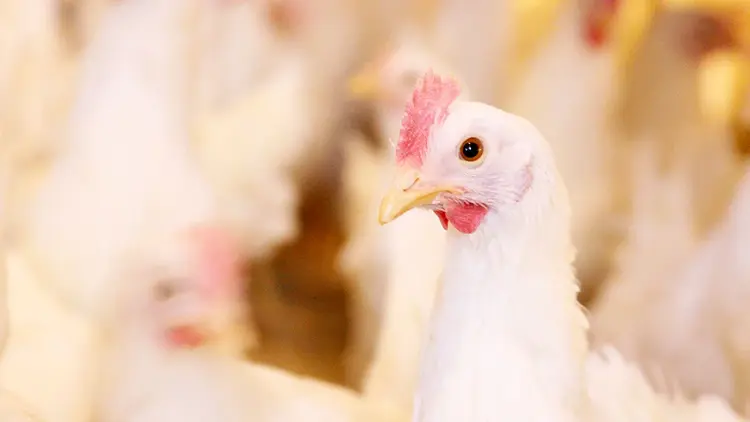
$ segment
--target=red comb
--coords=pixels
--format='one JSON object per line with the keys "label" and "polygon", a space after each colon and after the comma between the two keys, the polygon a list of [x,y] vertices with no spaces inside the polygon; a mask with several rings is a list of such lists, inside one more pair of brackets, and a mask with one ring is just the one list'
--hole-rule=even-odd
{"label": "red comb", "polygon": [[406,105],[396,152],[396,159],[398,163],[407,162],[416,166],[421,166],[426,152],[431,128],[434,124],[443,122],[448,115],[448,108],[456,100],[460,93],[460,88],[457,82],[450,78],[442,78],[429,69],[419,80],[410,100]]}

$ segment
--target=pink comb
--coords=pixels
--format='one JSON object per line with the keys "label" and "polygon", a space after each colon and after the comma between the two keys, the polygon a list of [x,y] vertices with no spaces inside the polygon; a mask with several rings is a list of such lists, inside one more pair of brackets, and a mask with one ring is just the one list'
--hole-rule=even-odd
{"label": "pink comb", "polygon": [[449,114],[448,107],[459,97],[460,89],[458,82],[450,78],[442,78],[429,69],[419,80],[410,100],[406,105],[396,152],[396,159],[398,163],[408,163],[415,166],[421,166],[423,162],[427,149],[430,132],[433,125],[442,123]]}

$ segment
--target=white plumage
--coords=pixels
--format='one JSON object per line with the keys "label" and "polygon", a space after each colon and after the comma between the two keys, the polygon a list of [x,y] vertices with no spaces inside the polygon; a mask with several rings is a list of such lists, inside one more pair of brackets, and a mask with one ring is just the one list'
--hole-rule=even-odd
{"label": "white plumage", "polygon": [[[688,404],[656,394],[638,369],[625,363],[616,351],[589,354],[586,334],[589,325],[576,299],[578,286],[571,268],[570,214],[566,189],[556,169],[549,145],[529,122],[481,103],[454,102],[445,121],[433,124],[422,164],[405,164],[418,173],[413,184],[405,189],[395,186],[381,205],[381,220],[386,221],[414,206],[411,202],[399,202],[400,195],[439,193],[427,208],[447,209],[453,201],[482,203],[488,210],[475,231],[449,229],[442,290],[435,308],[416,398],[415,421],[425,422],[472,420],[580,421],[585,420],[679,420],[687,415],[695,420],[740,419],[725,406],[703,402]],[[485,152],[479,165],[463,164],[455,153],[455,147],[471,136],[483,140]]]}

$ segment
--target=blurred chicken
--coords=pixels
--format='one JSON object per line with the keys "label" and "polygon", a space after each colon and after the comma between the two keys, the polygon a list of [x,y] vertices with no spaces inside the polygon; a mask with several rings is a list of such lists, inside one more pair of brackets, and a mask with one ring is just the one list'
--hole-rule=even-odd
{"label": "blurred chicken", "polygon": [[198,272],[203,277],[196,277],[184,272],[192,261],[176,260],[156,273],[148,259],[135,261],[144,266],[130,275],[139,278],[121,283],[119,302],[108,316],[101,394],[102,399],[97,419],[107,422],[122,421],[201,421],[218,420],[231,422],[250,421],[405,421],[407,417],[369,404],[350,391],[328,384],[298,377],[280,370],[225,358],[211,351],[210,347],[215,335],[226,327],[225,320],[214,315],[242,298],[231,275],[230,262],[210,262],[210,253],[202,263],[209,272]]}
{"label": "blurred chicken", "polygon": [[[189,144],[186,103],[187,77],[184,65],[187,39],[182,31],[198,1],[166,0],[134,0],[121,2],[109,9],[101,30],[85,53],[79,90],[69,120],[63,148],[33,201],[27,223],[18,239],[21,249],[10,280],[11,337],[0,375],[8,387],[34,406],[46,420],[84,421],[90,408],[91,382],[96,372],[96,317],[111,305],[113,284],[124,267],[123,260],[129,250],[198,225],[218,226],[216,204],[212,190],[199,172]],[[244,347],[244,329],[230,343],[236,351]]]}
{"label": "blurred chicken", "polygon": [[7,222],[6,218],[7,214],[6,209],[7,205],[8,177],[7,175],[8,171],[7,166],[4,170],[0,170],[0,356],[1,356],[7,342],[9,321],[8,314],[7,283],[7,232],[6,228]]}
{"label": "blurred chicken", "polygon": [[[194,104],[192,112],[199,116],[229,107],[234,103],[251,93],[271,74],[277,63],[277,51],[284,52],[286,46],[277,34],[277,29],[271,19],[268,1],[236,0],[238,1],[211,0],[200,3],[200,16],[196,18],[190,31],[194,48],[191,57],[192,74],[194,78],[192,100]],[[278,2],[285,7],[294,2],[290,1]]]}
{"label": "blurred chicken", "polygon": [[[278,246],[294,238],[298,230],[296,218],[299,183],[321,171],[326,171],[324,166],[331,150],[331,134],[342,114],[344,93],[339,82],[350,65],[357,45],[357,37],[351,23],[347,21],[351,11],[339,0],[318,0],[308,3],[297,0],[259,1],[261,9],[274,25],[278,38],[271,45],[276,49],[254,57],[256,67],[261,67],[261,79],[243,94],[231,96],[242,84],[228,85],[217,106],[210,111],[199,115],[194,126],[197,154],[212,184],[218,190],[221,212],[239,237],[243,246],[252,257],[266,257]],[[208,65],[215,67],[214,72],[226,72],[229,64],[216,64],[209,60]],[[261,55],[264,62],[271,62],[260,66]],[[226,54],[236,60],[237,54]],[[248,73],[238,72],[237,78]]]}
{"label": "blurred chicken", "polygon": [[[733,190],[744,171],[741,159],[735,154],[728,128],[707,123],[699,108],[696,76],[698,59],[727,40],[722,27],[706,16],[687,12],[662,14],[657,17],[630,74],[629,89],[624,105],[624,127],[636,151],[636,166],[633,171],[632,228],[621,251],[620,261],[591,310],[593,346],[613,344],[629,359],[638,362],[650,377],[653,384],[663,391],[679,390],[693,396],[709,392],[733,400],[731,372],[722,349],[726,346],[716,333],[717,316],[704,313],[708,300],[695,282],[679,275],[695,247],[715,225],[725,210]],[[729,295],[724,300],[729,301],[734,299]]]}
{"label": "blurred chicken", "polygon": [[[76,62],[62,48],[57,17],[58,2],[53,0],[23,1],[2,1],[2,30],[0,59],[0,150],[5,178],[3,205],[6,241],[12,245],[19,221],[26,219],[25,210],[19,206],[30,194],[56,148],[55,140],[64,118],[64,106],[72,90]],[[20,402],[30,403],[44,420],[77,421],[86,416],[82,408],[88,404],[80,400],[86,387],[85,367],[88,357],[80,353],[88,338],[88,328],[32,277],[31,277],[10,244],[7,259],[8,331],[12,333],[0,361],[0,381],[7,394],[16,394],[19,398],[4,397],[3,407],[27,407]]]}
{"label": "blurred chicken", "polygon": [[[56,95],[60,89],[59,81],[65,74],[65,68],[62,64],[62,51],[60,47],[56,9],[57,0],[34,0],[30,1],[6,0],[0,6],[0,16],[3,35],[0,39],[0,97],[0,127],[3,133],[3,152],[7,155],[11,151],[22,156],[22,151],[49,137],[44,136],[49,127],[43,123],[50,116]],[[21,141],[29,145],[18,145]]]}
{"label": "blurred chicken", "polygon": [[[624,283],[619,290],[614,287],[608,290],[606,313],[602,312],[594,314],[593,327],[613,330],[614,334],[598,330],[599,338],[617,337],[617,345],[629,356],[641,363],[654,384],[664,391],[678,390],[694,397],[707,394],[720,395],[732,403],[737,410],[747,412],[748,382],[750,375],[745,335],[747,323],[744,305],[747,299],[745,283],[747,272],[742,239],[747,230],[748,178],[741,183],[726,219],[694,251],[679,257],[675,253],[670,270],[660,274],[662,279],[649,279],[654,287],[648,288],[645,279],[638,294]],[[631,316],[630,321],[615,329],[617,312]],[[654,304],[647,306],[634,299],[647,296]],[[632,298],[631,309],[626,309],[623,297]],[[688,250],[681,245],[676,244],[684,253]],[[614,297],[621,294],[616,306]],[[656,275],[652,270],[647,276]]]}
{"label": "blurred chicken", "polygon": [[24,258],[11,250],[7,258],[8,272],[8,302],[10,320],[7,346],[0,361],[0,385],[18,397],[15,401],[27,403],[44,421],[76,422],[87,418],[89,414],[91,387],[94,373],[92,363],[97,358],[93,348],[94,328],[90,321],[61,301],[29,268]]}
{"label": "blurred chicken", "polygon": [[43,420],[37,416],[21,401],[16,398],[9,392],[0,389],[0,418],[5,422],[42,422]]}
{"label": "blurred chicken", "polygon": [[[527,16],[518,13],[518,4],[532,2],[508,0],[433,0],[433,17],[427,33],[434,46],[435,52],[459,74],[463,82],[478,101],[492,102],[501,101],[509,89],[509,85],[514,59],[518,51],[516,36],[522,27],[536,27],[545,25],[544,18],[541,13],[537,13],[532,20]],[[531,7],[537,12],[543,11],[542,7]]]}
{"label": "blurred chicken", "polygon": [[58,134],[63,126],[68,104],[73,91],[77,67],[77,56],[66,50],[58,16],[59,0],[37,0],[27,1],[7,0],[0,4],[1,33],[0,42],[0,152],[10,170],[10,182],[7,201],[10,230],[17,224],[16,220],[25,218],[25,211],[18,204],[26,199],[59,144]]}
{"label": "blurred chicken", "polygon": [[[750,271],[744,245],[749,230],[747,217],[750,210],[750,176],[746,175],[739,185],[732,205],[723,223],[701,247],[692,264],[685,269],[684,278],[700,286],[695,289],[698,296],[707,295],[709,304],[703,309],[707,320],[712,315],[718,315],[713,333],[719,333],[719,344],[723,349],[727,363],[731,369],[732,395],[728,397],[737,409],[750,415],[748,400],[750,393],[750,347],[746,336],[748,321],[745,304],[750,293],[747,282]],[[722,373],[705,372],[719,379]]]}
{"label": "blurred chicken", "polygon": [[[244,250],[254,257],[268,256],[276,247],[294,238],[297,232],[296,211],[299,197],[292,170],[305,147],[304,143],[317,124],[313,97],[307,93],[311,84],[302,58],[290,56],[283,68],[276,71],[269,80],[252,93],[226,109],[206,115],[194,126],[196,155],[208,178],[217,192],[221,206],[219,211],[238,237]],[[299,114],[288,119],[290,105],[300,107]]]}
{"label": "blurred chicken", "polygon": [[[2,176],[0,179],[0,363],[4,358],[5,347],[7,343],[10,322],[8,309],[7,268],[6,232],[5,228],[7,183],[7,168],[4,168]],[[26,404],[12,393],[4,388],[4,382],[0,374],[0,420],[10,422],[40,422]]]}
{"label": "blurred chicken", "polygon": [[[675,310],[668,306],[679,287],[674,284],[676,271],[692,252],[698,240],[694,231],[694,216],[692,212],[689,179],[685,166],[666,169],[661,167],[656,151],[659,147],[658,142],[652,139],[633,140],[633,184],[632,213],[627,241],[618,252],[616,269],[594,303],[590,319],[594,346],[598,348],[613,342],[625,356],[643,363],[645,373],[651,375],[652,381],[661,381],[660,377],[669,361],[656,360],[664,357],[648,350],[659,337],[674,334],[678,326],[664,332],[666,322],[693,316],[682,313],[674,314]],[[680,385],[690,391],[689,386]]]}
{"label": "blurred chicken", "polygon": [[741,160],[735,155],[727,127],[710,122],[702,113],[696,78],[700,61],[709,54],[732,43],[731,35],[722,23],[709,15],[687,11],[659,14],[641,49],[634,59],[626,81],[626,94],[621,105],[622,128],[626,137],[642,138],[649,137],[661,146],[655,150],[665,168],[683,159],[690,163],[686,170],[690,173],[697,234],[702,237],[720,218],[729,202],[737,182],[744,172]]}

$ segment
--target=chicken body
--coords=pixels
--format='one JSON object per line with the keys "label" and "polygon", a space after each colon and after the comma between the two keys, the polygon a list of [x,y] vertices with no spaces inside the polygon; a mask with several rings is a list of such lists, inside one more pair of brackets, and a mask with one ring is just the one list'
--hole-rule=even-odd
{"label": "chicken body", "polygon": [[[7,289],[8,269],[8,262],[6,246],[6,233],[5,229],[6,219],[6,200],[5,196],[7,186],[3,185],[0,189],[0,292],[0,368],[5,360],[5,352],[10,323],[9,318]],[[4,383],[2,371],[0,371],[0,419],[4,421],[13,422],[30,422],[39,420],[32,414],[24,403],[2,387]],[[3,179],[3,183],[8,182]]]}
{"label": "chicken body", "polygon": [[[740,240],[746,231],[744,214],[748,203],[748,183],[746,178],[739,187],[732,205],[724,221],[685,255],[671,271],[663,276],[667,281],[653,280],[665,292],[649,295],[660,304],[649,309],[641,324],[631,323],[620,329],[617,345],[627,357],[641,364],[650,381],[662,391],[671,392],[675,390],[690,397],[712,394],[718,395],[729,401],[737,411],[746,412],[748,369],[744,336],[737,333],[743,332],[747,322],[739,306],[747,296],[745,278],[747,271]],[[608,323],[607,314],[601,313],[592,322]],[[607,338],[612,333],[602,332],[600,338]],[[610,304],[605,311],[612,312],[615,308]],[[644,312],[640,310],[628,312],[632,314]],[[631,343],[624,343],[621,339],[628,339]],[[633,297],[632,292],[626,292],[628,297]],[[611,323],[606,328],[615,329]]]}
{"label": "chicken body", "polygon": [[[145,356],[141,352],[124,359],[140,358],[140,368],[125,364],[121,369],[137,376],[116,380],[121,384],[107,391],[116,398],[112,408],[113,416],[101,419],[108,422],[121,421],[141,422],[170,420],[193,421],[219,420],[228,421],[283,421],[300,419],[314,421],[407,421],[407,416],[396,413],[392,414],[373,405],[369,405],[352,391],[311,379],[304,379],[281,370],[257,364],[208,355],[199,351],[184,351],[165,356]],[[120,365],[133,360],[118,360]],[[155,353],[151,350],[145,353]]]}
{"label": "chicken body", "polygon": [[42,419],[39,418],[32,412],[20,401],[11,395],[6,391],[0,391],[0,417],[3,421],[12,422],[42,422]]}
{"label": "chicken body", "polygon": [[[221,46],[223,62],[219,65],[209,57],[203,59],[210,74],[222,74],[218,87],[211,85],[212,77],[204,78],[199,88],[203,101],[212,96],[211,106],[201,105],[192,128],[196,152],[202,168],[219,196],[221,214],[238,235],[249,257],[264,258],[297,235],[297,208],[300,182],[314,176],[315,171],[326,171],[325,164],[331,152],[331,136],[343,113],[343,94],[340,81],[350,65],[356,51],[358,37],[344,2],[337,0],[318,0],[311,3],[286,0],[277,4],[262,1],[254,10],[262,15],[264,8],[275,6],[291,8],[290,13],[298,15],[298,22],[285,33],[257,45],[251,58],[248,53],[229,54],[231,46]],[[246,56],[240,67],[244,72],[227,71],[232,60],[238,61]],[[246,79],[251,65],[256,76],[251,83]],[[245,42],[235,40],[234,49],[248,48]],[[246,20],[238,23],[238,27],[246,28]]]}
{"label": "chicken body", "polygon": [[[84,58],[82,80],[70,118],[65,148],[44,182],[34,203],[30,225],[23,239],[27,251],[39,268],[42,279],[75,305],[87,310],[94,310],[105,305],[107,283],[118,270],[118,258],[144,234],[162,233],[191,222],[208,221],[215,216],[215,204],[211,189],[200,173],[190,150],[184,103],[187,82],[182,59],[186,53],[185,38],[179,29],[189,17],[190,3],[166,1],[146,4],[141,1],[122,2],[110,9],[97,39],[93,42]],[[140,28],[143,36],[133,39],[131,24]]]}
{"label": "chicken body", "polygon": [[[290,53],[281,62],[273,75],[254,91],[225,108],[199,118],[194,128],[196,153],[201,166],[217,193],[222,216],[239,236],[242,244],[251,257],[265,257],[278,246],[294,238],[298,229],[296,218],[298,191],[294,171],[308,147],[309,136],[320,128],[316,122],[319,113],[313,111],[315,104],[310,88],[313,81],[305,58]],[[292,98],[297,109],[293,117],[289,119],[289,102]]]}
{"label": "chicken body", "polygon": [[[621,249],[615,269],[591,309],[592,346],[614,345],[627,359],[638,363],[653,385],[661,392],[670,393],[676,391],[692,398],[705,394],[715,394],[732,401],[739,411],[745,406],[736,402],[733,370],[727,354],[730,350],[720,333],[724,332],[721,303],[731,304],[743,289],[736,283],[737,292],[720,289],[709,293],[712,282],[703,272],[711,263],[695,249],[709,248],[707,236],[718,222],[731,194],[745,167],[733,151],[727,128],[715,127],[705,121],[699,112],[696,89],[696,61],[685,44],[701,21],[692,14],[658,16],[631,73],[631,95],[625,99],[625,127],[633,152],[631,229]],[[713,293],[725,293],[723,299]]]}
{"label": "chicken body", "polygon": [[[183,58],[187,51],[181,27],[189,20],[192,2],[139,0],[118,3],[109,9],[101,30],[84,55],[80,85],[64,137],[64,148],[41,183],[27,222],[18,239],[20,262],[29,267],[11,278],[11,318],[14,325],[2,374],[6,387],[19,394],[47,419],[76,422],[89,417],[93,390],[91,385],[98,371],[98,318],[113,302],[117,283],[127,266],[125,259],[131,250],[176,236],[197,225],[217,225],[216,205],[212,190],[202,176],[189,147],[185,93],[187,81]],[[139,36],[133,37],[133,28],[138,28]]]}
{"label": "chicken body", "polygon": [[[245,362],[218,354],[214,348],[215,335],[226,329],[231,319],[223,316],[225,307],[239,301],[241,291],[231,284],[237,282],[224,276],[231,270],[212,273],[204,279],[189,276],[184,269],[191,262],[183,259],[171,261],[165,272],[154,273],[148,256],[142,257],[138,261],[144,270],[132,273],[142,278],[122,284],[117,304],[106,317],[103,341],[103,371],[99,390],[102,398],[97,414],[99,419],[107,422],[180,420],[185,421],[283,421],[300,419],[316,421],[405,421],[406,417],[370,404],[352,392],[340,387],[295,376],[280,370]],[[199,342],[188,346],[178,343],[168,333],[176,327],[196,328],[206,333]],[[206,254],[207,264],[213,258]]]}
{"label": "chicken body", "polygon": [[0,386],[18,398],[7,403],[25,402],[41,420],[48,421],[74,422],[86,419],[90,414],[92,386],[96,372],[95,362],[97,358],[95,346],[95,324],[65,303],[46,285],[37,278],[22,256],[11,250],[8,257],[9,337],[0,362]]}

